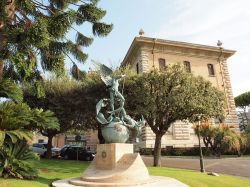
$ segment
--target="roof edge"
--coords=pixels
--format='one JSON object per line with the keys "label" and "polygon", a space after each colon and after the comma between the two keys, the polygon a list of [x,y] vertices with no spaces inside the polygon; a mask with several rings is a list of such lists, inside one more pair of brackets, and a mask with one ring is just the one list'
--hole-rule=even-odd
{"label": "roof edge", "polygon": [[153,38],[141,36],[139,37],[135,37],[128,50],[121,64],[121,66],[127,65],[125,63],[125,62],[133,49],[135,46],[137,42],[143,42],[155,44],[162,44],[183,47],[195,49],[199,49],[214,52],[221,52],[222,50],[222,53],[227,54],[226,57],[227,58],[231,57],[236,51],[213,46],[198,44],[177,41],[160,39],[156,38]]}

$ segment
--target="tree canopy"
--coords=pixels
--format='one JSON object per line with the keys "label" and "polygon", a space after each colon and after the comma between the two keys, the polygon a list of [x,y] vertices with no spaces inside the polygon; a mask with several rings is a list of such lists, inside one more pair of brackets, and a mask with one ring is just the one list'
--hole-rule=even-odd
{"label": "tree canopy", "polygon": [[30,162],[31,158],[32,160],[38,157],[28,148],[27,142],[32,141],[33,131],[37,129],[58,129],[58,120],[50,110],[45,111],[36,107],[37,108],[32,109],[26,104],[22,102],[22,92],[19,87],[9,80],[3,79],[5,80],[0,80],[0,97],[6,98],[7,100],[1,102],[0,105],[0,176],[8,177],[9,176],[20,178],[32,178],[37,175],[37,171]]}
{"label": "tree canopy", "polygon": [[[48,137],[48,147],[50,147],[52,142],[52,138],[57,134],[64,133],[72,129],[76,130],[81,131],[88,129],[98,129],[96,118],[95,106],[99,99],[105,92],[99,90],[105,90],[105,85],[101,83],[100,77],[96,73],[87,76],[83,81],[77,81],[67,76],[59,78],[53,77],[44,81],[44,85],[45,97],[37,98],[32,86],[28,86],[24,87],[24,101],[28,103],[31,108],[40,107],[49,110],[53,111],[56,117],[59,119],[60,129],[40,129],[40,131],[43,135]],[[50,157],[50,151],[47,152],[47,157]]]}
{"label": "tree canopy", "polygon": [[[64,66],[66,57],[72,61],[72,75],[77,79],[85,74],[78,69],[77,62],[84,63],[87,58],[87,54],[83,52],[83,48],[89,46],[93,41],[93,37],[82,34],[79,30],[79,26],[88,23],[91,27],[93,36],[103,37],[108,35],[112,31],[113,24],[107,24],[101,21],[107,12],[97,6],[99,0],[48,0],[44,1],[38,0],[1,0],[0,5],[0,97],[4,97],[8,99],[0,104],[0,176],[7,176],[11,175],[20,178],[27,178],[36,176],[35,169],[31,167],[27,160],[34,158],[34,154],[30,154],[27,144],[31,139],[32,130],[38,129],[43,132],[60,132],[58,121],[53,112],[37,108],[38,106],[30,108],[27,104],[22,103],[23,97],[22,92],[17,85],[23,82],[29,82],[33,83],[31,91],[39,93],[35,97],[41,97],[43,93],[43,79],[40,71],[53,71],[57,76],[65,74]],[[76,39],[73,41],[69,35],[69,31],[75,32]],[[68,114],[72,111],[67,110]]]}
{"label": "tree canopy", "polygon": [[223,119],[225,102],[223,93],[212,86],[210,82],[206,81],[201,77],[196,77],[189,73],[184,72],[182,67],[178,64],[170,66],[163,72],[159,72],[155,70],[135,77],[128,80],[126,80],[124,92],[127,100],[127,108],[131,110],[127,113],[138,115],[142,114],[145,118],[148,124],[156,136],[154,152],[154,166],[160,165],[161,138],[167,131],[171,124],[179,120],[183,120],[196,121],[198,116],[202,115],[202,118],[216,118]]}
{"label": "tree canopy", "polygon": [[[65,73],[64,67],[66,58],[70,59],[72,63],[72,76],[78,79],[84,75],[78,68],[77,62],[84,63],[87,58],[87,54],[83,52],[83,48],[89,46],[93,41],[93,37],[85,35],[79,31],[79,26],[86,24],[90,24],[92,29],[93,36],[105,37],[111,32],[113,24],[107,24],[101,21],[107,12],[97,6],[99,0],[50,0],[46,1],[32,0],[28,1],[18,0],[4,0],[0,2],[0,38],[1,42],[0,49],[0,80],[4,80],[8,79],[16,81],[18,83],[27,81],[32,83],[31,89],[33,93],[37,93],[35,97],[44,96],[44,85],[40,70],[54,72],[57,76]],[[57,116],[60,116],[60,121],[61,129],[43,128],[39,128],[43,133],[50,137],[56,133],[67,130],[69,125],[74,126],[70,123],[77,123],[75,115],[65,117],[62,115],[62,108],[70,115],[72,107],[65,106],[64,100],[60,96],[60,104],[57,109],[53,108],[57,112]],[[17,101],[22,100],[22,94],[15,90],[10,82],[3,81],[0,85],[0,95],[11,97]],[[43,114],[41,110],[36,110],[35,107],[39,106],[48,109],[48,103],[44,102],[43,104],[32,105],[32,109],[33,114]],[[69,31],[75,34],[75,41],[69,38]],[[22,107],[26,107],[24,111],[28,115],[29,107],[22,103]],[[14,112],[14,108],[9,108],[10,113]],[[61,85],[64,89],[66,94],[65,85]],[[6,88],[10,88],[7,93]],[[52,96],[47,93],[48,97]],[[49,138],[50,142],[53,139]],[[68,103],[73,105],[75,103]]]}
{"label": "tree canopy", "polygon": [[200,135],[206,148],[206,152],[207,154],[211,153],[215,155],[219,156],[223,153],[231,152],[235,152],[239,155],[241,154],[242,148],[246,146],[246,141],[245,137],[242,137],[230,128],[229,126],[222,124],[215,126],[212,124],[207,120],[203,120],[200,127],[199,128],[195,127],[195,132],[197,135],[199,130],[200,134]]}
{"label": "tree canopy", "polygon": [[234,98],[236,106],[237,107],[241,110],[238,111],[240,116],[241,116],[240,126],[240,130],[244,132],[249,132],[248,130],[248,126],[250,123],[249,114],[247,114],[250,106],[250,92],[245,92]]}
{"label": "tree canopy", "polygon": [[250,92],[246,92],[239,95],[240,96],[235,97],[235,101],[236,107],[244,108],[250,106]]}
{"label": "tree canopy", "polygon": [[[93,41],[93,37],[85,35],[78,30],[80,25],[87,23],[91,25],[93,35],[101,37],[107,36],[107,34],[111,32],[113,25],[105,23],[101,21],[107,12],[97,6],[98,0],[50,0],[46,1],[32,0],[28,1],[18,0],[2,0],[0,6],[0,37],[1,41],[0,52],[0,77],[4,76],[12,79],[21,81],[28,80],[41,80],[39,68],[41,68],[45,71],[53,71],[60,75],[64,73],[64,66],[65,58],[69,58],[73,64],[72,73],[77,79],[80,71],[77,66],[76,62],[84,63],[87,58],[87,54],[83,52],[83,47],[88,47]],[[69,31],[75,32],[76,37],[75,42],[71,40],[68,34]]]}

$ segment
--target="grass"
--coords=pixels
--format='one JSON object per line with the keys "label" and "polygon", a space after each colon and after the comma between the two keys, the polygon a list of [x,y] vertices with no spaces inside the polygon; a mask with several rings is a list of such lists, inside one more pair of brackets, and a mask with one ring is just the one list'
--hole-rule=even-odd
{"label": "grass", "polygon": [[190,186],[191,187],[250,187],[250,179],[232,176],[226,175],[221,175],[217,177],[208,175],[205,173],[201,173],[196,171],[180,169],[170,168],[148,167],[150,175],[166,176],[169,177],[174,178]]}
{"label": "grass", "polygon": [[79,177],[88,166],[90,164],[87,162],[78,161],[62,160],[50,160],[42,159],[39,161],[34,162],[35,167],[39,168],[39,177],[33,180],[28,180],[6,179],[1,179],[0,177],[0,187],[48,187],[53,181],[66,178],[75,177]]}
{"label": "grass", "polygon": [[[79,177],[89,164],[88,162],[76,161],[54,160],[42,160],[34,162],[35,167],[39,168],[39,177],[34,180],[28,180],[6,179],[0,179],[0,187],[48,187],[53,181],[66,178],[75,177]],[[221,175],[218,177],[209,176],[195,171],[181,169],[165,168],[160,168],[148,167],[150,175],[154,175],[171,177],[181,181],[185,183],[191,187],[246,187],[250,186],[250,179],[242,178],[233,176]]]}

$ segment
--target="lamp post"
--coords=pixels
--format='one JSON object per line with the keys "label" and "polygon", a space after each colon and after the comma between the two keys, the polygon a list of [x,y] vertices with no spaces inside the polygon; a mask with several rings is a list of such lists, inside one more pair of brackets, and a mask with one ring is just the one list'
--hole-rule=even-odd
{"label": "lamp post", "polygon": [[198,116],[198,121],[197,126],[198,134],[197,132],[199,144],[199,150],[200,156],[199,154],[200,160],[200,172],[204,173],[205,171],[204,167],[203,156],[201,144],[200,139],[200,117],[202,116]]}

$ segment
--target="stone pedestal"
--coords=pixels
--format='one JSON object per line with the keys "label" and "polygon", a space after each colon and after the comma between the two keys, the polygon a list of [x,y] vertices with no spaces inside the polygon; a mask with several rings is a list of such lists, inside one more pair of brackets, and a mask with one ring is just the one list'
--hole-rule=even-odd
{"label": "stone pedestal", "polygon": [[62,180],[53,182],[51,186],[58,187],[74,187],[78,186],[91,187],[115,187],[130,186],[157,187],[161,186],[176,187],[186,187],[188,186],[174,179],[165,177],[150,177],[148,171],[139,153],[133,153],[133,144],[113,143],[111,144],[101,144],[97,146],[97,154],[95,158],[87,169],[80,178],[75,178]]}
{"label": "stone pedestal", "polygon": [[124,154],[133,154],[133,144],[117,143],[114,143],[110,144],[101,144],[97,145],[97,153],[95,159],[96,164],[95,165],[97,169],[101,169],[110,170],[114,169],[117,165],[119,160],[123,157]]}

